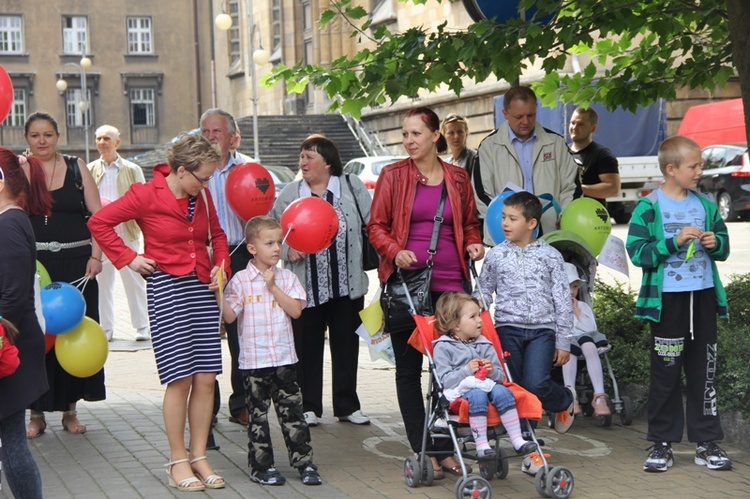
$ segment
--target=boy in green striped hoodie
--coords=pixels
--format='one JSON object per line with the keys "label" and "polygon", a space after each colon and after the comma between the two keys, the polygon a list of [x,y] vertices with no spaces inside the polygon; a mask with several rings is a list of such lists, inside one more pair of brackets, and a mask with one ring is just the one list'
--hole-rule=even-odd
{"label": "boy in green striped hoodie", "polygon": [[[726,260],[729,254],[729,240],[726,226],[719,214],[716,204],[694,190],[702,172],[701,152],[697,143],[685,137],[677,136],[664,141],[658,151],[659,164],[665,180],[661,188],[639,201],[632,216],[626,246],[632,262],[643,270],[642,283],[636,305],[636,317],[650,321],[651,343],[650,378],[648,401],[648,440],[654,443],[642,469],[651,472],[665,472],[673,463],[672,443],[681,441],[685,419],[687,423],[688,441],[696,443],[695,463],[713,470],[731,470],[732,463],[717,443],[724,437],[719,417],[714,383],[716,371],[717,316],[728,318],[726,297],[715,262]],[[683,413],[681,370],[685,371],[687,390],[687,406]]]}

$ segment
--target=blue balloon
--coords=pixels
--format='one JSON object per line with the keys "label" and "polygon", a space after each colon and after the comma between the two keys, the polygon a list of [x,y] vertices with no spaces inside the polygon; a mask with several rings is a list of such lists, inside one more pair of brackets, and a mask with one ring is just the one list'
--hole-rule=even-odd
{"label": "blue balloon", "polygon": [[[505,240],[505,236],[502,227],[502,216],[504,200],[516,193],[510,190],[504,190],[489,203],[484,222],[491,239],[495,245],[499,244]],[[534,239],[538,238],[540,227],[538,224],[533,233]]]}
{"label": "blue balloon", "polygon": [[74,329],[83,319],[86,309],[86,304],[82,294],[76,287],[70,284],[62,282],[54,282],[44,287],[41,291],[41,296],[42,310],[46,325],[46,333],[54,335],[58,335],[66,333]]}
{"label": "blue balloon", "polygon": [[504,233],[502,227],[502,216],[504,201],[515,192],[509,190],[505,190],[495,197],[488,206],[484,222],[491,239],[495,245],[504,241],[505,239]]}

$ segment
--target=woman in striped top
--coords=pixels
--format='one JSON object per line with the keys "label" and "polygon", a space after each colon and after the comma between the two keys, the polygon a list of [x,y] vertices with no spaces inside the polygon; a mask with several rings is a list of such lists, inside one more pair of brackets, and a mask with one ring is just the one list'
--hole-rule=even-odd
{"label": "woman in striped top", "polygon": [[[168,165],[157,165],[154,170],[154,179],[146,184],[134,184],[127,193],[91,218],[89,225],[92,233],[116,268],[120,269],[126,265],[146,278],[149,318],[157,367],[161,383],[166,385],[163,409],[171,456],[167,469],[170,485],[184,491],[225,487],[224,479],[214,474],[206,459],[206,444],[212,418],[215,377],[222,369],[219,317],[214,292],[218,287],[222,261],[229,269],[229,256],[226,236],[221,228],[209,193],[204,188],[216,168],[220,155],[207,139],[187,134],[171,146],[167,153]],[[139,255],[124,243],[114,229],[119,223],[135,219],[144,234],[144,253]],[[185,421],[189,414],[191,455],[187,453],[184,438]],[[214,264],[208,250],[209,244],[214,248]]]}

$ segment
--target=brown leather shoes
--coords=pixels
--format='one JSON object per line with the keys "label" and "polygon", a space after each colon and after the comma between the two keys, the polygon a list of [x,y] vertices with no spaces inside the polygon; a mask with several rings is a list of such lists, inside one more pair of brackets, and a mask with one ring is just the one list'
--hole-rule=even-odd
{"label": "brown leather shoes", "polygon": [[249,421],[248,418],[248,414],[246,409],[242,409],[242,411],[235,416],[231,416],[227,419],[231,422],[245,426],[247,426]]}

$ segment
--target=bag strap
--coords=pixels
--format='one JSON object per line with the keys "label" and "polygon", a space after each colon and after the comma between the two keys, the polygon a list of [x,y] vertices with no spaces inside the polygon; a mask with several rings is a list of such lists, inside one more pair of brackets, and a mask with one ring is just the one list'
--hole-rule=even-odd
{"label": "bag strap", "polygon": [[429,258],[428,256],[427,264],[431,266],[433,257],[436,252],[436,249],[438,241],[440,227],[444,219],[442,216],[447,196],[447,187],[444,179],[444,181],[440,199],[434,219],[434,223],[430,243],[428,250]]}
{"label": "bag strap", "polygon": [[210,216],[210,212],[209,210],[207,196],[205,192],[205,189],[201,189],[201,195],[203,199],[207,214],[208,226],[208,246],[211,247],[212,243],[211,225]]}
{"label": "bag strap", "polygon": [[350,174],[346,173],[345,176],[346,181],[353,196],[355,205],[356,208],[360,218],[362,226],[363,226],[364,228],[365,224],[364,218],[360,209],[352,184],[350,180]]}

